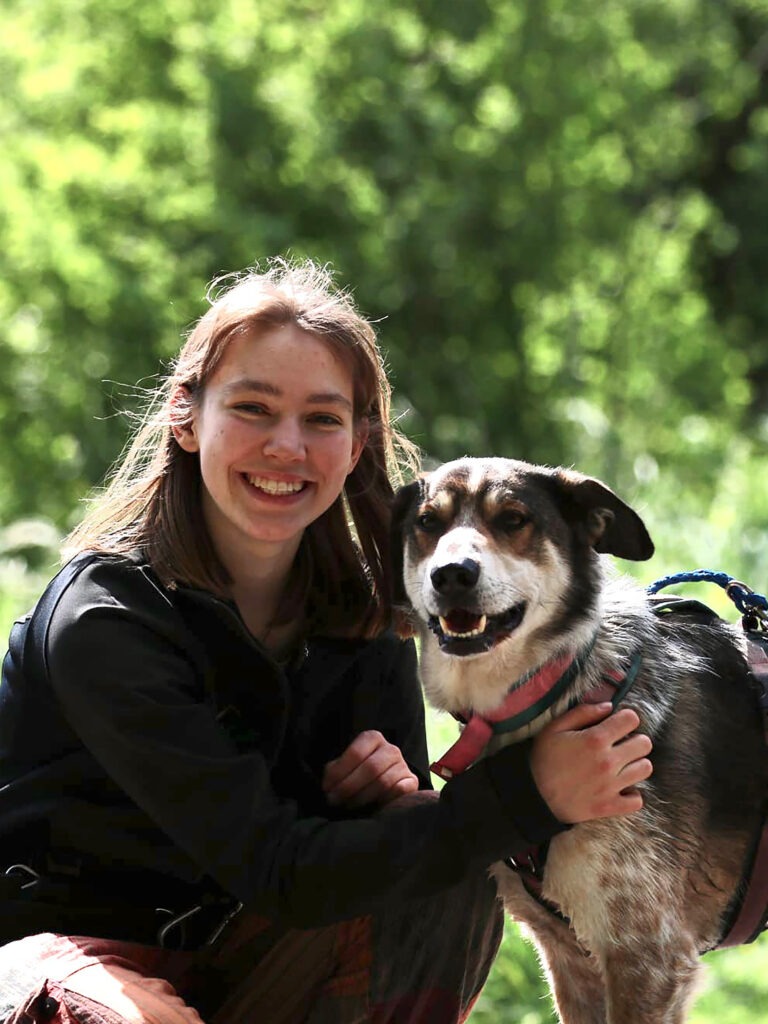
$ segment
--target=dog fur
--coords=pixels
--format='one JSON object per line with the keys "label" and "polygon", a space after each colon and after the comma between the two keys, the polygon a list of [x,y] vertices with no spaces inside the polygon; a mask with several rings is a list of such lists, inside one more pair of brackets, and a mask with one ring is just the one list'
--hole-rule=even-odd
{"label": "dog fur", "polygon": [[535,941],[562,1023],[567,1024],[679,1024],[685,1020],[700,969],[699,954],[717,946],[736,905],[761,824],[766,788],[766,751],[741,630],[707,614],[656,615],[646,591],[615,571],[602,554],[637,560],[649,558],[654,548],[640,517],[601,482],[564,469],[552,469],[500,458],[465,459],[447,464],[399,490],[394,509],[395,531],[402,543],[402,600],[421,638],[421,679],[429,702],[444,711],[486,713],[499,706],[516,680],[564,652],[582,651],[595,639],[583,669],[552,707],[516,732],[495,736],[485,753],[532,735],[615,670],[625,671],[636,653],[643,655],[639,675],[621,706],[632,706],[640,716],[640,730],[653,738],[653,776],[640,786],[645,801],[642,812],[578,824],[551,840],[544,870],[542,895],[568,919],[557,917],[527,892],[519,875],[502,863],[493,869],[507,909]]}

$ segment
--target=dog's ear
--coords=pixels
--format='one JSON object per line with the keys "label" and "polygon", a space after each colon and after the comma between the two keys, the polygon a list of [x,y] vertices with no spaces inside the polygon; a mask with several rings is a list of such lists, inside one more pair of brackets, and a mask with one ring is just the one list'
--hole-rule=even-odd
{"label": "dog's ear", "polygon": [[399,488],[395,493],[392,506],[391,519],[392,586],[393,602],[396,606],[408,606],[410,603],[404,587],[403,575],[404,563],[403,559],[405,538],[404,533],[405,522],[410,511],[421,499],[424,491],[424,484],[422,479],[418,479]]}
{"label": "dog's ear", "polygon": [[608,553],[621,558],[640,561],[648,559],[654,554],[654,545],[640,516],[601,481],[567,470],[558,470],[555,475],[572,514],[583,533],[585,541],[599,553]]}

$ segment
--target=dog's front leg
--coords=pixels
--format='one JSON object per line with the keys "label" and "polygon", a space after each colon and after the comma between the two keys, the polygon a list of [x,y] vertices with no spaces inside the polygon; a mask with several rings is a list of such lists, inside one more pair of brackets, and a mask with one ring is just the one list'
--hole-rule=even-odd
{"label": "dog's front leg", "polygon": [[605,956],[608,1024],[684,1024],[687,1018],[687,1009],[694,994],[701,966],[695,949],[686,936],[677,934],[671,944],[654,944],[651,940],[639,948],[637,944],[610,949]]}
{"label": "dog's front leg", "polygon": [[606,1005],[604,981],[596,960],[580,946],[567,926],[554,927],[561,924],[553,919],[550,925],[539,922],[535,932],[531,936],[537,948],[553,997],[560,1021],[564,1024],[606,1024]]}
{"label": "dog's front leg", "polygon": [[598,962],[579,944],[574,933],[565,921],[552,913],[527,893],[519,877],[505,865],[498,865],[494,870],[500,895],[507,911],[519,924],[523,933],[535,946],[561,1022],[565,1024],[606,1024],[605,1001],[605,986]]}

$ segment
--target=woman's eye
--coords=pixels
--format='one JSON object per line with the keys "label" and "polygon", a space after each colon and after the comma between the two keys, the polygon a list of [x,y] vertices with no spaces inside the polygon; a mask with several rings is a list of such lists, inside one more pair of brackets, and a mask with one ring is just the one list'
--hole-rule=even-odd
{"label": "woman's eye", "polygon": [[253,402],[242,402],[236,404],[234,407],[237,411],[252,414],[263,414],[267,412],[266,408],[262,404]]}
{"label": "woman's eye", "polygon": [[434,511],[424,511],[416,518],[416,524],[418,528],[427,533],[437,533],[442,529],[443,523],[439,516]]}
{"label": "woman's eye", "polygon": [[315,414],[309,418],[309,422],[321,426],[342,426],[342,421],[339,417],[332,414]]}

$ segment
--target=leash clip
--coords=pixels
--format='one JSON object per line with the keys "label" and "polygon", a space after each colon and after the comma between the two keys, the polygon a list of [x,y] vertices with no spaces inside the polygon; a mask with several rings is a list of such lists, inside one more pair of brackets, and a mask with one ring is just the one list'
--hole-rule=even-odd
{"label": "leash clip", "polygon": [[649,594],[654,595],[660,590],[670,585],[693,582],[710,582],[720,586],[742,615],[742,627],[748,632],[768,633],[768,598],[754,591],[744,583],[723,572],[706,569],[692,571],[676,573],[657,580],[646,588]]}
{"label": "leash clip", "polygon": [[725,588],[726,594],[742,613],[742,626],[746,632],[756,632],[763,633],[768,632],[768,610],[766,609],[765,598],[757,594],[742,581],[731,579]]}
{"label": "leash clip", "polygon": [[[157,933],[157,942],[160,947],[164,949],[171,948],[166,943],[169,935],[175,928],[180,927],[181,943],[178,948],[183,948],[185,935],[183,924],[202,910],[202,905],[199,904],[174,916],[160,928]],[[157,913],[170,913],[172,912],[164,908],[157,908]]]}
{"label": "leash clip", "polygon": [[[164,949],[186,949],[188,937],[185,925],[195,919],[194,924],[203,928],[203,935],[197,946],[210,946],[214,944],[228,925],[243,909],[243,902],[236,902],[231,904],[222,912],[217,913],[212,925],[209,920],[209,913],[218,909],[215,905],[200,903],[173,916],[157,930],[157,944]],[[179,934],[173,945],[168,941],[173,931],[178,928]],[[155,912],[173,914],[169,909],[158,907]]]}
{"label": "leash clip", "polygon": [[18,863],[12,865],[5,870],[4,877],[12,878],[16,875],[27,875],[31,880],[20,886],[20,890],[25,890],[33,887],[40,883],[41,877],[37,872],[27,865],[22,863]]}

